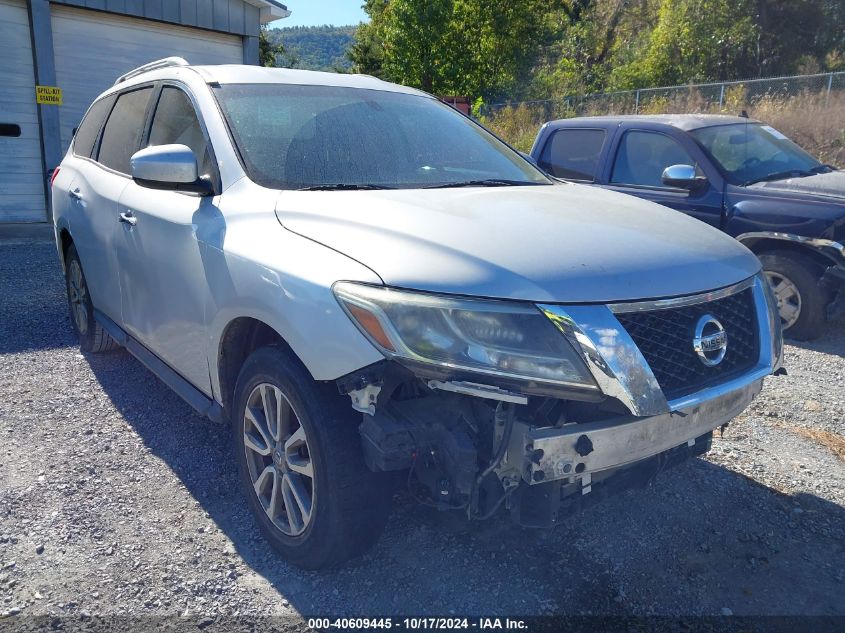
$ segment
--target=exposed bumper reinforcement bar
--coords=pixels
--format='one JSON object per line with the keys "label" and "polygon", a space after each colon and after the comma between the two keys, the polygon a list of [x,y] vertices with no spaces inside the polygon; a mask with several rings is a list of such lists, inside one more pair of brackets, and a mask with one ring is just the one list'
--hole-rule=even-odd
{"label": "exposed bumper reinforcement bar", "polygon": [[575,424],[561,428],[531,430],[525,433],[526,460],[528,465],[523,472],[524,478],[530,485],[572,477],[581,477],[597,472],[625,466],[681,445],[727,423],[744,410],[761,390],[763,379],[758,379],[739,389],[727,393],[721,396],[681,410],[646,418],[634,418],[621,423],[618,419],[591,423]]}

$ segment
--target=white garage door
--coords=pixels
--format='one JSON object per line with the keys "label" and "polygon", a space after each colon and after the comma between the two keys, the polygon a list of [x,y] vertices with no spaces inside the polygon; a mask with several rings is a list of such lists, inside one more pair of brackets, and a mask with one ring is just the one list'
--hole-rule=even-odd
{"label": "white garage door", "polygon": [[44,191],[45,183],[41,158],[40,137],[35,92],[35,84],[28,16],[23,0],[0,0],[0,222],[23,222],[44,221],[46,217]]}
{"label": "white garage door", "polygon": [[128,17],[52,5],[52,20],[57,83],[63,90],[64,104],[61,108],[61,129],[63,152],[67,149],[74,128],[78,125],[91,102],[104,90],[113,84],[117,77],[137,67],[154,60],[172,56],[183,57],[193,64],[243,64],[242,37],[164,24]]}

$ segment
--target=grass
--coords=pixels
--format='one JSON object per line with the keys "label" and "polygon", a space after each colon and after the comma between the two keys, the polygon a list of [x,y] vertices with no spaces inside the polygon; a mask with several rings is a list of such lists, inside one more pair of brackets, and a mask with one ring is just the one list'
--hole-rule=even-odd
{"label": "grass", "polygon": [[545,121],[544,117],[539,113],[537,108],[531,107],[523,104],[514,107],[509,106],[490,117],[482,117],[481,122],[517,149],[524,152],[529,152],[539,129]]}
{"label": "grass", "polygon": [[[845,167],[845,92],[807,92],[787,97],[769,94],[748,98],[742,85],[726,90],[724,105],[720,110],[717,104],[707,100],[696,90],[678,94],[672,98],[656,97],[640,105],[639,112],[647,114],[678,113],[712,113],[735,114],[745,109],[750,117],[761,120],[782,132],[824,163]],[[481,119],[483,123],[519,150],[529,152],[541,124],[550,120],[575,116],[576,110],[564,106],[520,104],[506,107]],[[632,114],[635,106],[628,102],[593,99],[578,109],[577,114],[584,116],[606,114]]]}

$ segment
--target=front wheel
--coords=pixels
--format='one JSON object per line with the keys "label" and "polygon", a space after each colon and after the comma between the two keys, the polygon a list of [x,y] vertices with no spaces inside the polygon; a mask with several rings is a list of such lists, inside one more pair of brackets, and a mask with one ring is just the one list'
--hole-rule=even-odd
{"label": "front wheel", "polygon": [[297,360],[280,346],[269,346],[254,352],[241,369],[235,393],[232,426],[242,486],[263,535],[284,559],[301,568],[318,569],[335,566],[363,553],[373,545],[383,531],[389,508],[388,483],[384,476],[369,471],[364,462],[358,427],[360,420],[337,394],[315,382]]}
{"label": "front wheel", "polygon": [[785,336],[798,340],[811,340],[821,335],[825,320],[825,309],[829,298],[827,293],[820,287],[816,266],[812,260],[797,253],[778,252],[763,253],[759,258],[766,276],[777,300],[778,308]]}

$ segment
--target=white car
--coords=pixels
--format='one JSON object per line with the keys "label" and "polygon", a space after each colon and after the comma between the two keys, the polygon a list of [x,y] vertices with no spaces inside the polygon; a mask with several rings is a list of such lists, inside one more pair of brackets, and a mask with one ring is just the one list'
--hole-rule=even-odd
{"label": "white car", "polygon": [[482,519],[507,510],[523,525],[552,525],[596,493],[645,481],[666,465],[707,450],[713,431],[742,411],[781,364],[782,345],[776,307],[756,258],[736,241],[695,220],[633,197],[551,180],[488,131],[429,95],[369,77],[240,66],[195,67],[171,57],[124,75],[90,107],[52,183],[56,241],[66,274],[71,315],[83,350],[95,353],[123,345],[203,415],[230,424],[245,496],[265,537],[286,559],[307,569],[336,565],[372,546],[384,526],[393,486],[405,485],[424,503]]}

